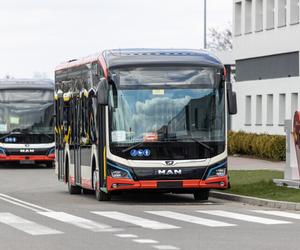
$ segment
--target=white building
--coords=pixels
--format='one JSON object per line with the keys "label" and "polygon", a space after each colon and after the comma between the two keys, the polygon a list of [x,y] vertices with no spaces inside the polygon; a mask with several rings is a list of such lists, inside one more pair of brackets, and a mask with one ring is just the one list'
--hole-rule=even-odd
{"label": "white building", "polygon": [[291,118],[296,110],[300,110],[299,106],[300,90],[300,79],[299,75],[300,67],[299,61],[300,41],[299,6],[299,0],[234,0],[234,34],[234,56],[236,63],[236,83],[234,83],[234,89],[237,93],[238,114],[232,117],[232,129],[236,131],[241,130],[248,132],[266,133],[273,134],[284,134],[284,120]]}

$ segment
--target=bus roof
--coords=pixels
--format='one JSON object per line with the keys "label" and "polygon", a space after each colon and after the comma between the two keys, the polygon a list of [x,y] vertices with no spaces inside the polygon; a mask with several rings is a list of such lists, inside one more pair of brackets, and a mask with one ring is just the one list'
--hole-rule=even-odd
{"label": "bus roof", "polygon": [[206,66],[212,66],[216,67],[223,68],[223,64],[221,62],[217,57],[210,53],[204,50],[178,49],[114,49],[110,50],[105,50],[101,53],[99,53],[89,56],[83,58],[70,60],[61,64],[56,67],[56,70],[66,69],[97,61],[107,64],[102,66],[106,68],[127,66],[134,65],[157,64],[194,64]]}
{"label": "bus roof", "polygon": [[222,63],[218,58],[207,52],[203,50],[177,49],[120,49],[104,51],[103,55],[107,63],[108,68],[113,67],[132,65],[155,64],[193,64],[209,66],[223,67]]}
{"label": "bus roof", "polygon": [[9,89],[33,89],[54,90],[54,84],[52,80],[48,79],[0,79],[0,90]]}

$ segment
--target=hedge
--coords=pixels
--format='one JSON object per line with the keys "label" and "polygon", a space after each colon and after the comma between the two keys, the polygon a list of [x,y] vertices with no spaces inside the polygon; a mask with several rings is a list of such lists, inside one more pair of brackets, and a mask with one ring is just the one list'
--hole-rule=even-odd
{"label": "hedge", "polygon": [[241,132],[243,131],[237,132],[230,131],[228,134],[228,153],[231,155],[238,154],[243,155],[252,156],[256,158],[272,160],[277,161],[284,161],[286,152],[286,141],[285,136],[277,135],[260,134]]}

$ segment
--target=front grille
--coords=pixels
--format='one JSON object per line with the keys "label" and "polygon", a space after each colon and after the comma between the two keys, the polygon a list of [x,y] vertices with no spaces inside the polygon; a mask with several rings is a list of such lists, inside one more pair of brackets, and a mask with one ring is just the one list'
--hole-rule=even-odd
{"label": "front grille", "polygon": [[26,148],[22,149],[18,148],[7,148],[6,147],[5,152],[7,156],[14,155],[48,155],[48,153],[49,149],[44,149],[46,148],[41,149],[37,148],[32,149],[30,148]]}
{"label": "front grille", "polygon": [[206,172],[207,166],[204,166],[200,167],[174,167],[152,168],[133,168],[135,175],[138,180],[173,180],[194,179],[202,179],[205,172]]}

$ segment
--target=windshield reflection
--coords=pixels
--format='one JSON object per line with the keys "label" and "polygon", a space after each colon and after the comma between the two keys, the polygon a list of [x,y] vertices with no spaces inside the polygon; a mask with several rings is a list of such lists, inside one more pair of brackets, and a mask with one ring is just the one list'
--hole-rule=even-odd
{"label": "windshield reflection", "polygon": [[[149,69],[149,75],[146,68],[142,70],[131,70],[130,73],[121,71],[116,73],[122,76],[116,78],[118,106],[114,107],[113,91],[110,92],[111,124],[111,143],[121,145],[128,145],[139,142],[180,141],[191,141],[192,138],[196,138],[202,141],[223,141],[225,136],[224,117],[224,88],[214,82],[214,71],[206,69],[197,69],[197,70],[173,68],[167,70]],[[151,76],[155,79],[151,85]],[[133,83],[139,83],[139,85],[133,85]]]}
{"label": "windshield reflection", "polygon": [[[21,91],[16,90],[16,95],[10,91],[6,90],[0,92],[0,134],[17,133],[30,133],[37,134],[41,133],[48,134],[53,134],[53,109],[54,109],[52,100],[53,96],[51,91],[32,91],[32,94],[28,91],[23,91],[23,94],[21,96]],[[37,92],[39,95],[37,96]]]}

